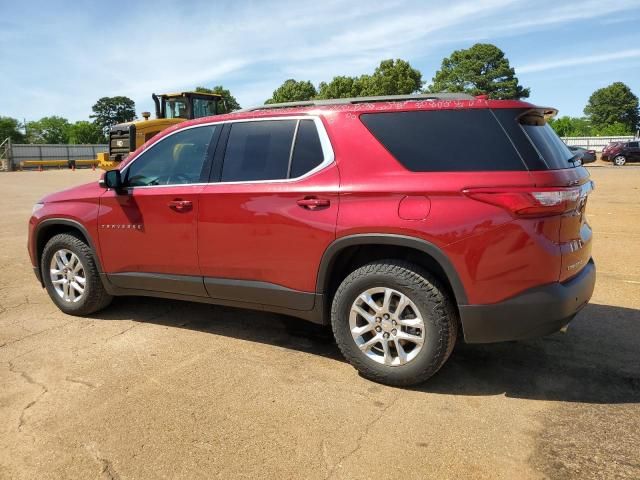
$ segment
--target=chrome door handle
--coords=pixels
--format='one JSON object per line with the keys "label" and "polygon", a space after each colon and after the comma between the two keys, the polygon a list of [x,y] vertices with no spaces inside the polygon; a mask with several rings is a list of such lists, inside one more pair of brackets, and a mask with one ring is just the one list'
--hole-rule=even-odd
{"label": "chrome door handle", "polygon": [[303,208],[310,210],[316,210],[316,209],[330,206],[330,199],[323,199],[312,197],[304,197],[306,198],[297,200],[297,204]]}
{"label": "chrome door handle", "polygon": [[191,201],[187,200],[181,200],[177,199],[169,202],[168,205],[171,209],[181,212],[189,210],[191,210],[193,205]]}

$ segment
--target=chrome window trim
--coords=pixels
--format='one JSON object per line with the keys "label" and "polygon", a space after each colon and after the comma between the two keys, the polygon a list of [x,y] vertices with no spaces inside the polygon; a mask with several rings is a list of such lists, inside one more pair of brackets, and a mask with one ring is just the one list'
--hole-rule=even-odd
{"label": "chrome window trim", "polygon": [[[186,130],[194,128],[210,126],[220,126],[221,129],[227,124],[247,122],[255,122],[281,120],[298,120],[296,127],[296,133],[299,126],[299,121],[304,120],[312,120],[316,127],[318,133],[323,154],[323,161],[317,166],[299,177],[282,179],[243,181],[215,182],[206,182],[160,185],[152,185],[144,186],[126,187],[128,191],[138,189],[161,188],[169,188],[183,186],[204,186],[227,185],[246,185],[272,183],[276,184],[281,183],[291,183],[301,181],[333,164],[335,160],[335,155],[325,127],[320,117],[316,115],[292,115],[290,116],[279,116],[241,119],[234,120],[214,121],[199,124],[179,129],[168,134],[160,140],[144,150],[121,170],[121,174],[124,175],[127,169],[137,161],[143,155],[161,142],[173,135]],[[296,136],[292,140],[292,152],[295,144]]]}

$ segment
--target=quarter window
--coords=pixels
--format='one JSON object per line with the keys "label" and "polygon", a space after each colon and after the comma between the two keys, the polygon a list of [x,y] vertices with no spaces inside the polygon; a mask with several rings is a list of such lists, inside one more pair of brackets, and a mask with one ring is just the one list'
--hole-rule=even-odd
{"label": "quarter window", "polygon": [[125,184],[132,187],[144,186],[183,184],[196,183],[200,181],[203,167],[210,142],[216,127],[212,125],[200,127],[190,128],[180,131],[161,140],[153,145],[138,158],[126,169]]}
{"label": "quarter window", "polygon": [[417,172],[469,171],[524,170],[525,167],[517,152],[491,112],[487,109],[469,110],[419,111],[364,114],[359,117],[376,139],[407,169]]}
{"label": "quarter window", "polygon": [[295,145],[293,153],[290,171],[289,178],[296,178],[301,176],[312,170],[321,164],[324,158],[320,139],[314,121],[310,120],[301,120],[297,132]]}

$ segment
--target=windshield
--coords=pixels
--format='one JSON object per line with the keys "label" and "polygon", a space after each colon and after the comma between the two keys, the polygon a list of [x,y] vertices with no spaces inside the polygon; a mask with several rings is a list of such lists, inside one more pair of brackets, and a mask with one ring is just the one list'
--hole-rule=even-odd
{"label": "windshield", "polygon": [[181,118],[188,119],[188,112],[186,100],[182,98],[173,98],[165,100],[165,118]]}
{"label": "windshield", "polygon": [[569,149],[548,124],[539,125],[523,123],[521,122],[522,127],[544,161],[550,170],[569,168],[580,165],[581,161],[577,159],[573,162],[568,161],[576,155]]}
{"label": "windshield", "polygon": [[193,100],[194,118],[200,118],[208,116],[216,115],[216,102],[214,99],[194,98]]}

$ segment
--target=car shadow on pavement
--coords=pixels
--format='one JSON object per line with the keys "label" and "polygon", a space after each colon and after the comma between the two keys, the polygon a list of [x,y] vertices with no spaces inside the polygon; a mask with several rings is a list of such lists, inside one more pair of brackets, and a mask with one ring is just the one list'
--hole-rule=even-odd
{"label": "car shadow on pavement", "polygon": [[[515,398],[606,404],[621,403],[640,403],[640,310],[603,305],[591,304],[583,310],[569,327],[568,334],[560,333],[536,340],[482,345],[458,344],[449,360],[437,374],[424,384],[411,389],[427,393],[476,396],[504,395]],[[117,299],[111,307],[93,317],[108,320],[130,320],[192,330],[291,349],[340,361],[344,361],[335,343],[330,329],[283,315],[208,305],[141,297],[125,297]]]}
{"label": "car shadow on pavement", "polygon": [[104,320],[129,320],[197,331],[296,350],[342,361],[343,359],[336,345],[330,328],[318,325],[295,318],[267,312],[249,310],[205,304],[145,297],[118,297],[110,307],[91,317]]}
{"label": "car shadow on pavement", "polygon": [[430,381],[418,387],[417,390],[433,393],[476,396],[499,395],[516,398],[603,404],[640,403],[640,310],[594,304],[589,304],[570,325],[566,334],[558,333],[544,338],[526,341],[481,345],[459,344],[449,360]]}

